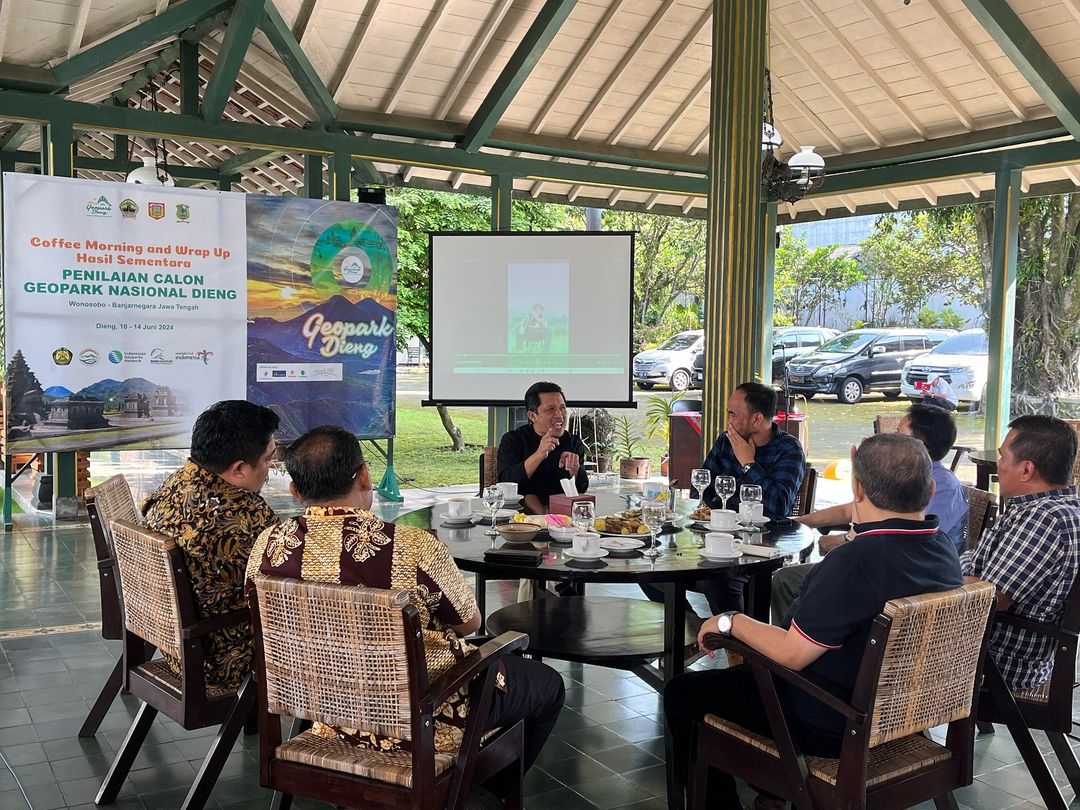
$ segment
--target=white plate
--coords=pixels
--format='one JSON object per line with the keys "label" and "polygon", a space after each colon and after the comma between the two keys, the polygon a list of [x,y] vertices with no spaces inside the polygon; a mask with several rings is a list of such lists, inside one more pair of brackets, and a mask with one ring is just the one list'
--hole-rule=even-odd
{"label": "white plate", "polygon": [[650,532],[643,534],[638,533],[626,534],[612,532],[600,531],[594,528],[592,531],[598,533],[603,537],[626,538],[633,538],[646,539],[652,537],[652,533]]}
{"label": "white plate", "polygon": [[611,537],[605,538],[600,541],[601,548],[622,552],[638,550],[646,544],[632,536],[621,536],[619,537]]}
{"label": "white plate", "polygon": [[721,529],[712,527],[709,523],[693,522],[686,527],[692,531],[700,533],[719,532],[731,532],[736,531],[740,528],[741,524],[737,524],[733,527],[729,529]]}
{"label": "white plate", "polygon": [[608,555],[609,551],[602,548],[595,554],[586,554],[575,552],[572,547],[567,549],[563,550],[563,554],[571,559],[586,560],[597,560]]}
{"label": "white plate", "polygon": [[[510,520],[516,513],[516,509],[507,509],[503,508],[496,511],[496,521],[498,522]],[[474,520],[486,523],[490,523],[491,514],[490,510],[475,511],[472,516]]]}
{"label": "white plate", "polygon": [[763,526],[772,520],[766,516],[762,516],[761,518],[749,519],[741,516],[736,521],[741,525],[746,526]]}
{"label": "white plate", "polygon": [[705,549],[700,549],[699,553],[701,557],[709,561],[728,561],[737,559],[743,557],[743,551],[735,552],[729,555],[714,555],[707,553]]}
{"label": "white plate", "polygon": [[437,516],[444,522],[450,524],[459,524],[463,526],[468,525],[472,523],[472,514],[461,517],[452,516],[447,513],[441,513]]}

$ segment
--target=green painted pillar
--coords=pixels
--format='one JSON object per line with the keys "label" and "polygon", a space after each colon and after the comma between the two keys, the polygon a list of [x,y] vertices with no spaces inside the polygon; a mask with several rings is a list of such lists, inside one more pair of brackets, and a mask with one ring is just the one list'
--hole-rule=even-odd
{"label": "green painted pillar", "polygon": [[754,312],[761,314],[758,339],[754,347],[753,365],[758,379],[766,385],[770,384],[772,379],[772,349],[774,299],[777,205],[776,201],[767,201],[762,203],[762,213],[761,218],[763,230],[760,241],[762,273],[758,284],[754,285],[755,295]]}
{"label": "green painted pillar", "polygon": [[[512,231],[512,204],[513,176],[504,174],[491,177],[491,231]],[[498,446],[502,436],[509,430],[510,409],[506,407],[488,407],[488,446]]]}
{"label": "green painted pillar", "polygon": [[323,174],[324,167],[322,154],[304,154],[304,190],[305,196],[311,199],[323,199],[325,195],[325,188]]}
{"label": "green painted pillar", "polygon": [[[44,174],[62,177],[72,177],[74,173],[74,135],[71,121],[52,121],[42,127],[42,170]],[[76,518],[78,514],[78,498],[76,478],[76,456],[74,452],[53,453],[50,466],[53,477],[53,509],[55,518]]]}
{"label": "green painted pillar", "polygon": [[227,192],[232,190],[232,184],[235,178],[231,175],[223,175],[218,177],[217,186],[219,191]]}
{"label": "green painted pillar", "polygon": [[331,173],[330,178],[331,186],[330,193],[331,199],[339,201],[349,201],[351,197],[351,173],[352,155],[343,153],[335,153],[331,159]]}
{"label": "green painted pillar", "polygon": [[1010,413],[1017,251],[1021,171],[1017,169],[1002,169],[996,173],[992,252],[991,293],[988,323],[989,354],[984,449],[988,451],[996,450],[1007,432]]}
{"label": "green painted pillar", "polygon": [[768,0],[740,0],[733,2],[713,1],[709,164],[705,286],[705,379],[703,425],[704,445],[708,448],[724,427],[727,400],[739,383],[755,378],[761,367],[755,363],[755,352],[760,353],[765,285],[761,180],[761,135],[768,12]]}

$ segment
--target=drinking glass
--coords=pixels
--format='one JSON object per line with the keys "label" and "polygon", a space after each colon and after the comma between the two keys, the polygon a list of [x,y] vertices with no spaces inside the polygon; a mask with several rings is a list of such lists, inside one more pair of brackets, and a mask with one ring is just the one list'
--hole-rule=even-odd
{"label": "drinking glass", "polygon": [[699,502],[698,507],[699,509],[705,505],[704,498],[704,494],[712,480],[711,472],[707,469],[703,468],[693,469],[691,476],[691,484],[699,492]]}
{"label": "drinking glass", "polygon": [[[736,493],[736,479],[732,476],[717,476],[714,485],[717,496],[721,498],[722,502],[722,508],[726,511],[728,500]],[[760,494],[760,487],[758,487],[759,492]]]}
{"label": "drinking glass", "polygon": [[742,503],[762,503],[762,488],[758,485],[747,484],[740,487],[740,499]]}
{"label": "drinking glass", "polygon": [[504,500],[502,492],[498,486],[490,486],[485,488],[482,497],[484,502],[489,508],[491,515],[491,526],[489,530],[484,533],[488,536],[497,536],[496,521],[497,512],[502,507]]}
{"label": "drinking glass", "polygon": [[661,531],[666,513],[666,501],[657,501],[652,500],[642,502],[642,521],[649,529],[651,533],[647,548],[641,553],[648,558],[656,558],[660,553],[655,544]]}
{"label": "drinking glass", "polygon": [[584,533],[589,531],[593,528],[594,516],[594,503],[587,501],[580,501],[573,504],[572,515],[572,521],[579,532]]}

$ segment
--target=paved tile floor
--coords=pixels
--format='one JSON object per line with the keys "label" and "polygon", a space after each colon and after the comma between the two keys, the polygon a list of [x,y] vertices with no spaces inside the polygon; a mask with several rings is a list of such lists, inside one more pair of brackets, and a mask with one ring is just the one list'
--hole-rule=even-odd
{"label": "paved tile floor", "polygon": [[[89,807],[138,706],[128,695],[115,702],[95,739],[81,740],[75,734],[119,652],[119,642],[103,642],[95,629],[99,613],[97,575],[88,523],[53,525],[50,520],[30,514],[17,516],[15,528],[0,539],[0,810]],[[568,703],[549,742],[526,781],[528,810],[656,809],[664,807],[663,718],[658,696],[633,676],[617,670],[550,662],[565,675]],[[177,807],[192,781],[215,729],[187,733],[173,722],[159,717],[115,806],[156,810]],[[1041,808],[1036,790],[1006,731],[977,740],[976,782],[956,795],[962,806],[979,810]],[[257,736],[239,740],[213,793],[210,807],[266,808],[270,794],[258,786]],[[123,471],[139,495],[145,494],[182,459],[178,454],[94,454],[94,476]],[[273,475],[267,490],[272,504],[283,511],[294,510],[282,478]],[[494,610],[517,596],[509,583],[491,583],[488,603]],[[447,493],[409,492],[405,508],[411,510]],[[633,587],[617,586],[589,591],[624,596],[636,595]],[[1052,768],[1063,785],[1065,779],[1051,756]],[[1046,738],[1038,735],[1041,748],[1050,751]],[[390,505],[385,514],[390,519],[399,509]],[[317,805],[297,801],[298,808]]]}

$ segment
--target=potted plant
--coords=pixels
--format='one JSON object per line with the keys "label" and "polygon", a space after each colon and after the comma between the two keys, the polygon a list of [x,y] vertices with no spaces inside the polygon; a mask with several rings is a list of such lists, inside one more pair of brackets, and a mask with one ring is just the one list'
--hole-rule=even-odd
{"label": "potted plant", "polygon": [[[676,392],[673,396],[669,397],[654,395],[647,397],[646,422],[647,438],[660,438],[666,447],[670,446],[669,440],[670,432],[670,417],[675,402],[679,400],[685,396],[685,392]],[[668,476],[668,452],[662,452],[660,472],[663,476]]]}
{"label": "potted plant", "polygon": [[620,477],[626,479],[644,479],[649,477],[651,462],[650,458],[635,454],[641,450],[641,437],[636,432],[628,417],[621,416],[614,419],[614,455],[620,462]]}
{"label": "potted plant", "polygon": [[577,433],[586,447],[591,458],[596,461],[598,473],[606,473],[610,468],[613,445],[614,418],[608,410],[594,408],[580,412],[577,417],[578,421]]}

